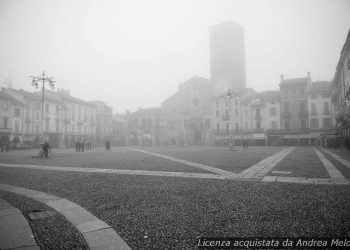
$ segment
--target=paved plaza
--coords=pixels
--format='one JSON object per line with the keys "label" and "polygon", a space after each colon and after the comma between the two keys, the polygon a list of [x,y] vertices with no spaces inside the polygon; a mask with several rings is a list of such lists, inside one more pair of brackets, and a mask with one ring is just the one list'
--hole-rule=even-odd
{"label": "paved plaza", "polygon": [[[194,248],[197,237],[224,236],[269,236],[276,237],[289,236],[325,236],[344,237],[350,235],[350,213],[348,208],[350,204],[350,160],[347,151],[310,147],[252,147],[245,149],[238,147],[233,150],[223,147],[185,146],[187,147],[121,147],[106,151],[100,148],[78,153],[70,149],[55,150],[56,157],[52,159],[35,158],[36,150],[6,152],[0,155],[0,219],[4,222],[0,228],[1,236],[7,239],[20,238],[21,240],[8,243],[0,249],[10,249],[15,247],[10,244],[22,244],[21,247],[49,247],[65,244],[69,248],[78,248],[75,242],[80,242],[79,248],[101,249],[108,248],[114,249],[163,248]],[[31,212],[36,211],[39,206],[42,213],[50,211],[45,228],[40,224],[43,219],[32,220],[27,216]],[[23,223],[22,231],[15,232],[10,230],[14,223]],[[62,232],[62,227],[66,231],[71,231],[74,236],[70,238]],[[16,216],[17,220],[10,220],[8,216]]]}

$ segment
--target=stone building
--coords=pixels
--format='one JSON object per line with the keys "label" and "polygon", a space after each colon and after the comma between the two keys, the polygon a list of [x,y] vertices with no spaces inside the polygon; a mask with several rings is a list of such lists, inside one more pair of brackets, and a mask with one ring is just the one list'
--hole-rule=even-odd
{"label": "stone building", "polygon": [[8,119],[8,121],[17,120],[13,123],[15,131],[22,131],[18,133],[20,140],[35,147],[39,146],[42,137],[48,139],[53,147],[73,147],[76,141],[90,141],[95,145],[103,145],[105,139],[111,137],[112,133],[112,108],[100,101],[92,102],[85,101],[70,95],[69,91],[65,90],[52,91],[45,89],[44,104],[42,111],[42,91],[32,92],[7,88],[2,88],[1,92],[3,97],[1,100],[7,100],[6,96],[12,98],[12,102],[18,106],[13,113],[11,112],[6,114],[3,119]]}
{"label": "stone building", "polygon": [[331,83],[326,81],[311,82],[311,84],[306,91],[308,102],[309,128],[309,139],[307,143],[309,145],[318,145],[321,139],[323,138],[325,143],[328,143],[326,139],[335,138],[336,134],[335,125],[335,120],[336,112],[335,105],[331,103]]}
{"label": "stone building", "polygon": [[286,145],[296,145],[300,144],[307,143],[309,137],[308,132],[308,119],[309,121],[307,102],[308,101],[306,93],[307,88],[312,82],[310,73],[308,73],[306,77],[302,78],[284,79],[283,75],[281,75],[281,81],[279,85],[281,94],[281,126],[282,130],[283,142]]}
{"label": "stone building", "polygon": [[48,95],[56,96],[62,100],[61,113],[61,129],[56,129],[61,132],[62,144],[66,147],[73,147],[77,141],[90,141],[95,144],[96,136],[96,106],[91,103],[72,96],[70,95],[70,91],[61,89],[56,92],[50,91]]}
{"label": "stone building", "polygon": [[126,135],[127,145],[132,146],[137,145],[144,146],[159,145],[163,145],[167,144],[167,122],[165,114],[161,108],[149,108],[145,109],[140,109],[137,111],[131,113],[127,113],[125,117],[126,129]]}
{"label": "stone building", "polygon": [[23,115],[23,111],[24,103],[20,101],[12,96],[5,93],[4,88],[0,92],[0,145],[5,144],[9,146],[12,141],[14,141],[14,138],[18,138],[18,140],[23,141],[24,135],[23,120],[24,122]]}
{"label": "stone building", "polygon": [[332,87],[332,101],[336,106],[337,111],[336,121],[336,125],[338,130],[338,134],[342,136],[344,145],[350,150],[350,29],[349,31],[346,40],[341,51],[339,60],[336,67],[336,71],[333,82]]}
{"label": "stone building", "polygon": [[212,96],[212,86],[211,81],[205,78],[195,76],[179,85],[178,91],[167,99],[162,102],[162,109],[166,115],[168,130],[166,141],[171,144],[197,144],[202,144],[212,136],[206,133],[203,123],[208,122],[207,119],[211,119],[211,106],[210,99]]}
{"label": "stone building", "polygon": [[125,115],[118,114],[114,114],[112,120],[112,145],[117,146],[125,146],[126,144],[126,132]]}
{"label": "stone building", "polygon": [[88,102],[96,107],[95,115],[96,114],[94,118],[90,124],[95,124],[96,128],[96,142],[97,146],[102,146],[104,145],[106,140],[112,140],[112,127],[113,111],[112,107],[108,106],[105,102],[101,101],[94,101]]}
{"label": "stone building", "polygon": [[216,144],[224,144],[228,142],[230,138],[235,140],[235,144],[241,144],[242,139],[249,140],[252,145],[275,145],[280,143],[280,96],[279,91],[266,91],[258,93],[251,89],[247,89],[240,92],[234,92],[230,95],[220,95],[213,99],[212,106],[212,118],[214,126],[213,127]]}

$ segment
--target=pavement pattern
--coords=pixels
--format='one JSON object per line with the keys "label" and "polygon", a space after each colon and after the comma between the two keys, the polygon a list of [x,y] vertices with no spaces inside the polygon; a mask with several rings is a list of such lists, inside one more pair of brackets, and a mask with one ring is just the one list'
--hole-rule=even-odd
{"label": "pavement pattern", "polygon": [[33,233],[31,228],[28,222],[22,214],[20,210],[14,207],[1,198],[0,200],[0,249],[6,250],[7,249],[19,249],[36,250],[40,250],[40,248],[35,241]]}
{"label": "pavement pattern", "polygon": [[[84,237],[88,245],[91,250],[104,249],[111,249],[129,250],[131,249],[123,239],[117,234],[113,228],[106,223],[100,220],[89,212],[77,204],[65,199],[34,190],[12,186],[4,184],[0,184],[0,190],[15,193],[43,203],[52,208],[62,215],[77,228],[77,229]],[[36,246],[32,232],[27,221],[18,209],[9,207],[7,202],[0,202],[1,207],[0,214],[0,231],[0,242],[5,242],[0,244],[0,249],[9,249],[27,246]],[[32,249],[41,249],[39,248],[29,248]],[[16,245],[21,244],[20,247]]]}
{"label": "pavement pattern", "polygon": [[[214,179],[232,180],[251,181],[274,182],[278,182],[304,184],[325,185],[333,184],[336,185],[350,185],[349,180],[344,177],[334,166],[331,162],[329,162],[319,150],[315,149],[317,155],[330,175],[330,178],[308,178],[298,177],[272,176],[266,175],[280,162],[296,148],[292,147],[288,147],[264,159],[238,174],[217,168],[169,156],[138,149],[131,148],[127,148],[128,150],[137,151],[141,153],[153,155],[154,156],[194,167],[200,168],[213,173],[214,174],[201,173],[179,172],[156,171],[134,170],[109,169],[93,168],[69,167],[51,166],[16,164],[0,163],[0,167],[4,167],[25,168],[58,171],[67,171],[80,172],[101,173],[118,174],[137,175],[160,176],[174,177],[191,178]],[[325,150],[328,153],[335,159],[350,168],[350,162],[334,154]]]}

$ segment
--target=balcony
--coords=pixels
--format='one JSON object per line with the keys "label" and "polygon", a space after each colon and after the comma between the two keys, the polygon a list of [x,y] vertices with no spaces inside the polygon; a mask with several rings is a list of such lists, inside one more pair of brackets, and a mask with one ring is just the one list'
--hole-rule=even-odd
{"label": "balcony", "polygon": [[299,113],[299,117],[302,118],[307,118],[308,116],[308,112],[306,111],[300,111]]}
{"label": "balcony", "polygon": [[285,119],[290,119],[291,117],[291,112],[282,112],[282,118]]}

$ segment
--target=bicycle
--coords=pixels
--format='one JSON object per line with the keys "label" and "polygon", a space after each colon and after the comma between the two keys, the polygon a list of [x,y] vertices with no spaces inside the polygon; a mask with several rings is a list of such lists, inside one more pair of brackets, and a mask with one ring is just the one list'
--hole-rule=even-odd
{"label": "bicycle", "polygon": [[[48,150],[48,154],[47,158],[53,159],[54,157],[55,159],[55,153],[50,149]],[[40,158],[45,158],[45,152],[41,149],[38,155]]]}

